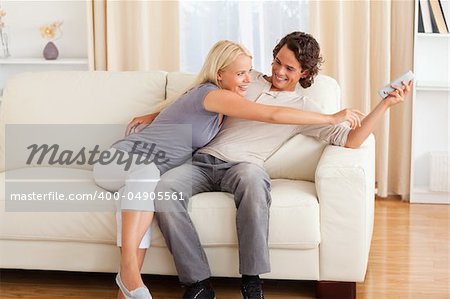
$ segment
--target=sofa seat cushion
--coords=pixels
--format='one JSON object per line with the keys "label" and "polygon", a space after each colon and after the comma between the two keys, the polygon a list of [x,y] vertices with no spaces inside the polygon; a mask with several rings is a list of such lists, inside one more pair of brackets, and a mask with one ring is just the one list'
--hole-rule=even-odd
{"label": "sofa seat cushion", "polygon": [[[319,207],[314,184],[309,182],[281,179],[272,180],[272,202],[270,211],[269,248],[300,249],[306,249],[317,248],[320,241],[319,214]],[[235,220],[236,210],[232,194],[220,192],[210,192],[195,195],[191,201],[190,214],[199,234],[203,246],[238,246]]]}
{"label": "sofa seat cushion", "polygon": [[[55,202],[45,206],[43,202],[25,202],[27,206],[17,207],[5,201],[5,191],[11,192],[11,188],[17,189],[14,185],[20,180],[18,187],[19,192],[27,193],[35,189],[37,194],[41,188],[37,186],[29,186],[29,182],[38,181],[37,175],[41,174],[41,182],[52,177],[57,181],[52,186],[53,191],[58,190],[60,186],[68,182],[72,183],[78,194],[86,193],[102,192],[103,190],[94,184],[91,171],[80,169],[35,167],[37,168],[23,168],[0,173],[0,239],[21,240],[67,241],[109,244],[114,244],[116,237],[115,213],[111,212],[103,212],[97,207],[92,207],[97,212],[62,212],[62,210],[70,210],[66,202]],[[86,202],[85,204],[91,205],[96,203]],[[81,207],[83,210],[87,209],[86,205]],[[51,186],[46,184],[39,184],[43,186]],[[62,188],[67,190],[67,185]],[[72,208],[80,208],[79,205]],[[43,211],[38,211],[42,207]]]}
{"label": "sofa seat cushion", "polygon": [[[1,208],[0,213],[0,239],[70,241],[94,243],[115,244],[116,236],[116,228],[114,212],[101,212],[96,206],[91,209],[95,212],[41,212],[34,210],[27,212],[5,212],[5,172],[0,177]],[[269,246],[273,248],[296,249],[304,249],[317,248],[320,240],[319,217],[319,209],[314,183],[282,179],[272,180],[272,202],[271,209]],[[199,233],[202,243],[205,247],[226,246],[237,246],[237,241],[235,220],[236,210],[233,198],[231,194],[220,192],[212,192],[199,194],[193,197],[190,203],[190,213]],[[59,182],[55,183],[55,188],[65,181],[74,181],[76,192],[81,193],[105,192],[94,184],[91,171],[79,169],[61,168],[43,168],[34,168],[20,169],[8,171],[8,185],[11,179],[28,178],[36,178],[36,173],[45,173],[45,177],[57,178]],[[165,242],[155,222],[153,227],[152,246],[165,247]]]}

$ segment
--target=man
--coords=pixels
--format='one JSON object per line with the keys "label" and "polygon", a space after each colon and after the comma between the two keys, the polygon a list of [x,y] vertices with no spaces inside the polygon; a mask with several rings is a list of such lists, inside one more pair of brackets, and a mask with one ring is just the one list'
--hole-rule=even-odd
{"label": "man", "polygon": [[[276,125],[230,118],[225,119],[220,132],[208,146],[195,153],[191,163],[182,165],[165,173],[154,192],[164,192],[183,193],[185,201],[155,201],[159,225],[166,241],[168,248],[172,252],[180,281],[188,287],[183,298],[216,298],[209,281],[211,274],[206,256],[187,210],[188,201],[191,196],[202,192],[219,191],[232,193],[237,207],[237,227],[240,265],[239,270],[242,275],[241,293],[245,299],[264,298],[259,274],[270,272],[268,240],[269,209],[271,203],[270,188],[270,179],[262,166],[271,153],[281,146],[286,140],[299,133],[318,138],[332,144],[353,148],[359,147],[370,134],[386,110],[394,105],[403,101],[403,97],[410,87],[405,84],[402,88],[398,87],[362,121],[361,126],[353,130],[343,125],[310,125],[306,126]],[[273,51],[272,77],[267,77],[255,72],[252,83],[247,92],[247,97],[259,103],[282,105],[308,110],[319,110],[311,101],[295,93],[298,83],[306,88],[310,86],[318,72],[321,61],[319,44],[312,36],[299,32],[294,32],[284,37]]]}

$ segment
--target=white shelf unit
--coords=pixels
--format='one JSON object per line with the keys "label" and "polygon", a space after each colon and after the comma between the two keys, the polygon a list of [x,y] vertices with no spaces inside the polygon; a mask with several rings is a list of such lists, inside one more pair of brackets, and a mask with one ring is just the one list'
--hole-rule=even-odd
{"label": "white shelf unit", "polygon": [[[410,203],[425,203],[450,204],[450,192],[438,191],[430,187],[432,177],[436,177],[436,173],[431,173],[431,152],[437,152],[450,154],[449,142],[450,138],[449,120],[450,112],[449,52],[450,46],[450,34],[418,33],[417,23],[418,17],[418,1],[415,0],[415,9],[414,50],[414,64],[415,82],[413,92],[412,131],[410,198]],[[440,173],[448,175],[448,166],[440,168],[446,170]],[[447,186],[450,186],[450,178],[447,177]]]}
{"label": "white shelf unit", "polygon": [[449,91],[450,89],[450,87],[449,82],[441,81],[420,81],[416,83],[416,90],[421,91],[421,90],[426,91]]}
{"label": "white shelf unit", "polygon": [[46,60],[42,58],[6,58],[4,59],[0,59],[0,65],[87,65],[88,63],[88,59],[82,58],[68,58],[52,60]]}
{"label": "white shelf unit", "polygon": [[53,60],[46,60],[43,58],[35,58],[31,57],[27,58],[20,58],[8,57],[10,58],[0,59],[0,97],[2,94],[3,89],[8,78],[14,75],[24,72],[28,72],[66,70],[88,70],[88,58],[64,58]]}

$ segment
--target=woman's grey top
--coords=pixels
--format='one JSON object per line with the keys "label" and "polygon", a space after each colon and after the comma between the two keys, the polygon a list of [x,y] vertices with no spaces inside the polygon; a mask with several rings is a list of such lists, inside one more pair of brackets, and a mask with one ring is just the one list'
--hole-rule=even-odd
{"label": "woman's grey top", "polygon": [[218,132],[220,127],[220,118],[218,113],[206,111],[203,104],[206,95],[211,91],[219,89],[219,87],[211,83],[204,83],[188,91],[158,115],[153,122],[137,133],[133,133],[118,141],[112,145],[113,148],[134,154],[139,154],[149,161],[153,161],[161,172],[163,173],[172,168],[182,164],[192,156],[192,152],[204,146],[210,142]]}

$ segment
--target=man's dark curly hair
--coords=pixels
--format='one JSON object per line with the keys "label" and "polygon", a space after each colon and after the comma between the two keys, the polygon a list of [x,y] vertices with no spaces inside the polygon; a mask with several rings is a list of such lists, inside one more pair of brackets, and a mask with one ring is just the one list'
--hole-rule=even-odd
{"label": "man's dark curly hair", "polygon": [[320,67],[323,61],[323,59],[320,54],[320,47],[317,41],[309,34],[302,32],[292,32],[284,37],[275,47],[273,51],[273,57],[274,59],[282,47],[285,45],[294,53],[296,58],[300,63],[303,70],[307,72],[305,77],[299,80],[300,85],[304,88],[310,87],[314,81],[314,77],[318,74]]}

